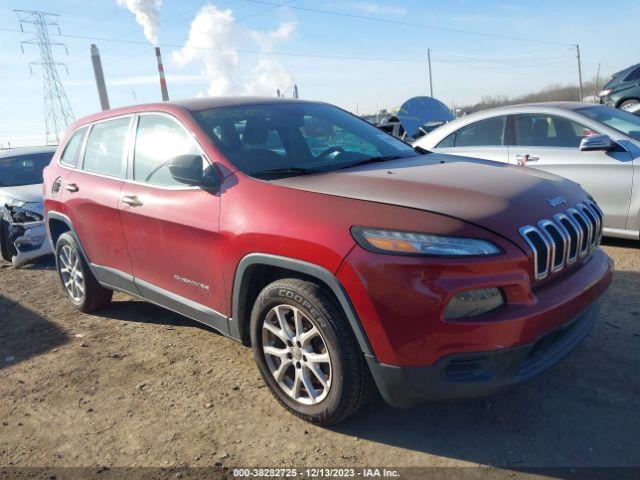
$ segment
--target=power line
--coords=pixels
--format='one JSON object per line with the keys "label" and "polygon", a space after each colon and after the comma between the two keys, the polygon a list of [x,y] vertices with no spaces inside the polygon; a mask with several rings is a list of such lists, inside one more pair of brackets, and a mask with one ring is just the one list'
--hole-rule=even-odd
{"label": "power line", "polygon": [[[460,29],[423,24],[419,24],[397,20],[354,14],[343,12],[306,7],[288,5],[288,8],[312,13],[316,13],[377,22],[433,30],[487,37],[494,38],[553,45],[572,46],[568,43],[506,35]],[[276,8],[280,6],[279,4],[263,0],[241,0],[252,3],[272,6]]]}
{"label": "power line", "polygon": [[[185,46],[184,44],[166,43],[159,43],[158,46],[165,48],[174,48],[179,49],[186,48],[200,50],[222,52],[234,52],[250,54],[297,57],[302,58],[327,59],[355,61],[379,61],[397,63],[424,63],[424,59],[381,57],[348,56],[294,52],[253,49],[219,49],[201,46]],[[470,60],[433,60],[434,63],[490,63],[501,64],[529,62],[533,64],[538,61],[561,60],[565,60],[565,57],[557,57],[530,59],[525,58],[521,59],[515,58],[502,60],[498,58],[492,59],[481,57],[477,57],[474,61],[473,57],[468,57]],[[59,34],[54,36],[67,39],[109,42],[124,44],[149,46],[147,41],[129,40],[105,37],[98,37],[83,35]],[[0,28],[0,31],[16,33],[24,33],[19,30],[4,28]]]}

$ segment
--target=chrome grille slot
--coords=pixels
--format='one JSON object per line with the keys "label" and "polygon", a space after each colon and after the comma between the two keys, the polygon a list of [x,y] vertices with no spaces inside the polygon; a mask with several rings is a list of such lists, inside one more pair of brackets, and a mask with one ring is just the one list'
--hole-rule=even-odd
{"label": "chrome grille slot", "polygon": [[555,272],[560,270],[563,268],[565,260],[567,245],[568,242],[559,229],[551,220],[544,220],[539,223],[539,225],[543,232],[547,234],[550,243],[552,247],[551,257],[552,263],[552,271]]}
{"label": "chrome grille slot", "polygon": [[578,206],[581,211],[588,221],[591,228],[590,240],[589,245],[592,249],[596,247],[599,234],[599,227],[598,222],[592,210],[585,205]]}
{"label": "chrome grille slot", "polygon": [[574,208],[568,210],[568,212],[571,217],[581,230],[581,239],[579,251],[581,256],[587,255],[589,248],[589,242],[591,234],[591,228],[583,214]]}
{"label": "chrome grille slot", "polygon": [[603,222],[602,212],[595,202],[590,199],[564,212],[554,215],[553,219],[541,219],[536,226],[528,225],[519,229],[520,233],[533,252],[534,267],[536,280],[542,280],[552,273],[560,272],[564,267],[572,264],[598,247],[602,236]]}
{"label": "chrome grille slot", "polygon": [[558,214],[553,217],[557,225],[563,230],[568,240],[568,250],[566,258],[567,265],[573,264],[576,260],[578,256],[578,247],[581,241],[580,231],[572,221],[564,214]]}
{"label": "chrome grille slot", "polygon": [[524,238],[532,249],[534,254],[535,275],[536,279],[543,279],[549,274],[549,268],[551,249],[550,245],[543,234],[536,228],[532,226],[527,226],[520,229],[520,231]]}
{"label": "chrome grille slot", "polygon": [[598,245],[601,241],[603,232],[603,216],[602,212],[595,202],[591,201],[588,201],[584,204],[591,210],[595,217],[597,225],[597,241]]}

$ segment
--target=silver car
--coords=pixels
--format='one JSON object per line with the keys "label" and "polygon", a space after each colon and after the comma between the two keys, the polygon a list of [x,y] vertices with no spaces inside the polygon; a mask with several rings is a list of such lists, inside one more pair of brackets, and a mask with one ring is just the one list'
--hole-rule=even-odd
{"label": "silver car", "polygon": [[604,235],[634,239],[640,239],[640,117],[607,106],[573,102],[556,102],[518,105],[491,109],[464,116],[440,127],[415,142],[414,146],[442,153],[486,159],[539,169],[565,177],[578,183],[593,196],[604,212]]}
{"label": "silver car", "polygon": [[12,262],[16,267],[38,257],[52,253],[52,249],[45,230],[43,218],[43,170],[49,163],[55,151],[55,147],[31,147],[0,150],[0,252],[3,259]]}

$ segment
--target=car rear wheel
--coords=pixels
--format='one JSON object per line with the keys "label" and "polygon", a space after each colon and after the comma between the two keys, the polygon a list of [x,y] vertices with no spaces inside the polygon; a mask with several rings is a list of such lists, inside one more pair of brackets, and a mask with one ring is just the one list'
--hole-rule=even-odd
{"label": "car rear wheel", "polygon": [[113,295],[112,290],[106,289],[98,283],[88,266],[73,236],[68,233],[64,233],[59,238],[56,244],[56,266],[64,291],[74,307],[86,314],[110,303]]}
{"label": "car rear wheel", "polygon": [[297,279],[285,279],[276,281],[265,287],[256,300],[251,317],[251,337],[255,360],[264,379],[274,396],[284,407],[297,416],[309,422],[326,425],[336,423],[355,412],[367,402],[374,390],[373,383],[363,356],[341,311],[330,297],[317,284]]}
{"label": "car rear wheel", "polygon": [[631,99],[625,101],[620,104],[619,109],[625,111],[629,110],[632,107],[640,103],[640,100],[636,99]]}

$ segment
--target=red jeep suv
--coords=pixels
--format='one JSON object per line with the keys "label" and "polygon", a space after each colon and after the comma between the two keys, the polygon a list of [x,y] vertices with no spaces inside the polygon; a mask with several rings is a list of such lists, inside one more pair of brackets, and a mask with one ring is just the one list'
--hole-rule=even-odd
{"label": "red jeep suv", "polygon": [[575,183],[543,172],[491,162],[421,152],[345,111],[325,103],[259,98],[196,99],[195,100],[128,107],[99,113],[74,123],[45,173],[46,224],[56,255],[57,267],[64,291],[75,307],[86,313],[109,304],[114,290],[126,292],[199,321],[252,348],[259,370],[278,402],[306,421],[323,424],[338,422],[359,409],[376,389],[390,405],[405,407],[424,399],[444,399],[487,395],[528,379],[561,360],[584,339],[597,319],[597,301],[612,280],[612,262],[599,247],[603,215],[591,197]]}

